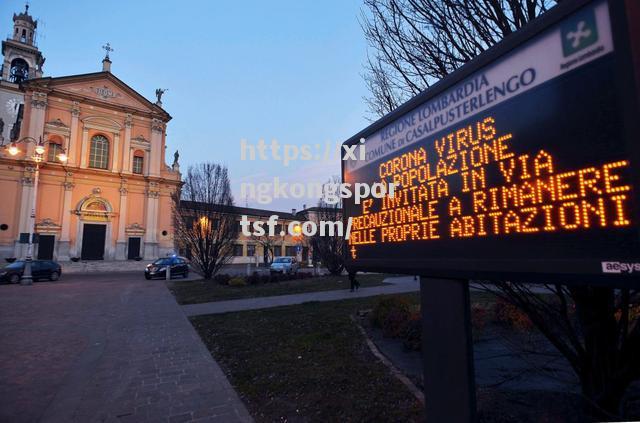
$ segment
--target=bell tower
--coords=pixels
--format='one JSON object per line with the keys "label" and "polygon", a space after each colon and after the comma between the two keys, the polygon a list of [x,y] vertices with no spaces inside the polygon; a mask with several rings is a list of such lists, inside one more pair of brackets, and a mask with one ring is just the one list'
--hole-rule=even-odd
{"label": "bell tower", "polygon": [[24,12],[12,15],[14,24],[12,32],[8,38],[2,42],[2,54],[4,57],[2,68],[2,81],[17,84],[28,79],[38,78],[42,76],[42,69],[45,59],[37,47],[35,39],[36,31],[38,22],[29,13],[29,5],[27,4]]}

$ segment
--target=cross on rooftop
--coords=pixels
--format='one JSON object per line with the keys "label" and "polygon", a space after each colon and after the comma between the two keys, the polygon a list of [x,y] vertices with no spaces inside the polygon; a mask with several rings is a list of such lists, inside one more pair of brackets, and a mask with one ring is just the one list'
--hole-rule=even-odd
{"label": "cross on rooftop", "polygon": [[109,53],[114,51],[114,50],[110,45],[110,43],[107,43],[101,47],[106,51],[106,54],[105,59],[109,59]]}

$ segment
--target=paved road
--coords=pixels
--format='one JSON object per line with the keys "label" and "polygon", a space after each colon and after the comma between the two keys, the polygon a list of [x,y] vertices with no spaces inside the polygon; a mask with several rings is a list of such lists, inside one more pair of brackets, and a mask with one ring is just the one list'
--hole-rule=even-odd
{"label": "paved road", "polygon": [[384,280],[391,284],[373,287],[363,288],[355,292],[351,292],[347,289],[339,290],[264,297],[241,299],[197,304],[185,305],[181,307],[188,316],[223,313],[237,311],[275,307],[288,305],[299,304],[311,301],[333,301],[354,298],[360,298],[379,295],[412,292],[419,290],[419,282],[410,277],[391,277]]}
{"label": "paved road", "polygon": [[117,422],[140,421],[167,422],[200,421],[224,422],[251,421],[250,415],[162,281],[145,281],[139,272],[134,274],[103,275],[68,275],[58,282],[41,282],[29,287],[14,285],[0,285],[0,343],[2,354],[0,365],[0,422]]}

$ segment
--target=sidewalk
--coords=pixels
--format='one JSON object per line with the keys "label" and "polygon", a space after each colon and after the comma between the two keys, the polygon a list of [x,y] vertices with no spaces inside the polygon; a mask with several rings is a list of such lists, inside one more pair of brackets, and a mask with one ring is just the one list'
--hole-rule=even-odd
{"label": "sidewalk", "polygon": [[252,298],[206,303],[185,305],[181,307],[187,316],[194,316],[208,314],[217,314],[229,312],[276,307],[297,304],[314,301],[332,301],[356,298],[361,298],[373,296],[414,292],[419,290],[419,281],[414,280],[412,276],[405,276],[401,277],[391,277],[384,280],[391,285],[380,286],[367,288],[363,288],[355,292],[351,292],[348,290],[339,290],[276,296]]}
{"label": "sidewalk", "polygon": [[29,287],[14,285],[0,286],[0,342],[5,360],[0,361],[0,422],[186,422],[248,422],[253,421],[239,397],[162,281],[145,281],[139,273],[129,274],[123,273],[114,278],[112,274],[68,275],[57,283],[37,283]]}

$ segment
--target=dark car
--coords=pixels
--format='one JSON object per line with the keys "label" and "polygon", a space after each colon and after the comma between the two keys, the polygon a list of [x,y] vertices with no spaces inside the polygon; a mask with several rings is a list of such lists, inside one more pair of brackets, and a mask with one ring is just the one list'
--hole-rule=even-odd
{"label": "dark car", "polygon": [[[32,279],[35,281],[42,279],[47,279],[53,281],[55,281],[59,279],[62,273],[60,264],[54,261],[46,260],[33,260],[31,265]],[[23,259],[9,264],[0,270],[0,281],[12,283],[19,283],[24,272],[25,262]]]}
{"label": "dark car", "polygon": [[187,279],[189,272],[189,261],[183,257],[173,256],[171,257],[159,258],[152,263],[147,265],[145,269],[145,279],[160,278],[166,278],[166,272],[167,266],[170,266],[170,277],[181,276]]}

